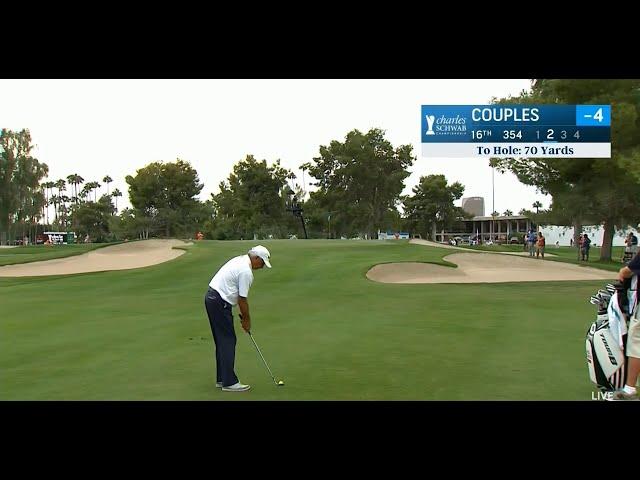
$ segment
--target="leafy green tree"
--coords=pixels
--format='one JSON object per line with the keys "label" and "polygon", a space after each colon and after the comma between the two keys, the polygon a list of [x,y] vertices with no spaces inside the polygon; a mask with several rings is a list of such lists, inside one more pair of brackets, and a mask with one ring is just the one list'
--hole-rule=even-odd
{"label": "leafy green tree", "polygon": [[40,181],[48,174],[48,166],[40,162],[31,155],[33,147],[30,133],[27,129],[17,132],[2,128],[0,132],[0,242],[2,242],[2,237],[6,235],[9,241],[13,235],[12,226],[17,223],[29,220],[34,221],[39,217],[45,202],[45,197],[41,193]]}
{"label": "leafy green tree", "polygon": [[280,161],[276,160],[273,165],[268,166],[266,160],[257,161],[253,155],[248,155],[245,159],[237,163],[226,181],[219,183],[220,192],[212,196],[214,210],[216,219],[215,228],[211,233],[212,237],[217,239],[238,238],[252,238],[256,236],[263,238],[272,235],[277,238],[284,236],[286,225],[290,220],[285,209],[287,179],[292,173],[280,165]]}
{"label": "leafy green tree", "polygon": [[465,187],[457,181],[449,185],[444,175],[429,175],[421,177],[419,183],[412,189],[413,195],[408,197],[404,201],[404,208],[407,224],[412,231],[418,231],[424,238],[429,234],[432,240],[436,240],[436,232],[438,228],[447,229],[461,217],[468,216],[462,209],[454,205],[454,201],[462,197]]}
{"label": "leafy green tree", "polygon": [[320,210],[339,212],[333,225],[337,234],[344,230],[368,234],[372,239],[376,230],[384,226],[384,222],[390,213],[397,211],[401,193],[404,188],[404,181],[409,175],[408,169],[415,161],[411,145],[403,145],[396,148],[385,138],[383,130],[373,128],[365,134],[355,129],[348,133],[342,143],[334,139],[328,146],[320,146],[318,157],[314,157],[312,162],[302,165],[316,181],[319,190],[310,194]]}
{"label": "leafy green tree", "polygon": [[175,234],[179,219],[188,216],[189,212],[199,201],[195,198],[203,188],[203,184],[199,183],[198,175],[188,162],[178,159],[172,163],[154,162],[138,170],[135,176],[127,176],[126,181],[129,186],[129,195],[132,206],[144,216],[149,219],[151,226],[162,228],[167,237]]}
{"label": "leafy green tree", "polygon": [[72,213],[72,221],[81,237],[87,234],[91,237],[92,241],[98,242],[109,241],[110,218],[115,210],[113,205],[109,196],[102,196],[98,202],[85,202],[77,206]]}
{"label": "leafy green tree", "polygon": [[149,233],[152,227],[153,219],[145,216],[143,212],[135,209],[126,208],[118,215],[112,215],[108,222],[110,232],[113,237],[120,240],[137,239],[145,239],[149,237]]}

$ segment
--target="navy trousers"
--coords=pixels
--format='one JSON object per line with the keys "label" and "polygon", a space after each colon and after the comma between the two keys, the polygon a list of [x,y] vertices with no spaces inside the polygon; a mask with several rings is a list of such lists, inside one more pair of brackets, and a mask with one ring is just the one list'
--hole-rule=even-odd
{"label": "navy trousers", "polygon": [[219,293],[215,290],[209,287],[205,297],[205,305],[215,344],[216,372],[216,381],[221,382],[223,386],[231,386],[238,382],[238,378],[234,371],[236,336],[233,324],[232,305],[222,299]]}

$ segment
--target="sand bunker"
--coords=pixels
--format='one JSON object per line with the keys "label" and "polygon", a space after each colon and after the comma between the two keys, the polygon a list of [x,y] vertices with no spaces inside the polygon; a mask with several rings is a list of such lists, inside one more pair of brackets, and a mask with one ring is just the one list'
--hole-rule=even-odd
{"label": "sand bunker", "polygon": [[185,242],[178,240],[162,240],[154,239],[141,241],[129,242],[102,248],[77,256],[31,263],[12,265],[0,267],[0,277],[13,277],[59,275],[114,270],[121,270],[145,267],[165,262],[182,255],[186,251],[178,249],[173,249],[174,246],[186,246]]}
{"label": "sand bunker", "polygon": [[494,253],[454,253],[443,258],[447,261],[456,264],[459,268],[454,268],[431,264],[410,262],[403,263],[381,264],[375,266],[367,272],[367,278],[377,282],[390,283],[492,283],[538,281],[593,280],[615,280],[617,273],[571,264],[505,255]]}

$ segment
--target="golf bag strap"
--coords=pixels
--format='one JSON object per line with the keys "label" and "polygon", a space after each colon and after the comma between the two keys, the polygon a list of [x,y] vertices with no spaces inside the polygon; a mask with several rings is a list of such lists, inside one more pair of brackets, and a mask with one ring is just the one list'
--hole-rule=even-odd
{"label": "golf bag strap", "polygon": [[637,319],[639,307],[639,299],[638,286],[639,280],[638,275],[634,275],[631,279],[631,284],[629,290],[631,294],[628,299],[629,303],[629,316],[630,318],[635,315]]}

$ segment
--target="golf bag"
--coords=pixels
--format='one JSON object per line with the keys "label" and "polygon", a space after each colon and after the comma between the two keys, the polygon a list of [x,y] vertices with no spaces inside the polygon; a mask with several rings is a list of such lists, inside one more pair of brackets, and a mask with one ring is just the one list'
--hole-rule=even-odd
{"label": "golf bag", "polygon": [[593,323],[587,333],[586,344],[586,350],[588,367],[591,381],[596,384],[598,388],[604,391],[611,391],[623,388],[626,377],[626,358],[623,350],[614,339],[609,330],[609,321],[604,314],[604,319],[600,318]]}
{"label": "golf bag", "polygon": [[599,297],[602,301],[598,303],[599,308],[596,320],[591,325],[586,336],[586,352],[588,368],[591,381],[596,384],[599,389],[605,391],[613,391],[623,387],[626,379],[627,361],[626,355],[627,323],[629,316],[627,290],[629,286],[627,282],[625,285],[619,284],[610,287],[611,297]]}

